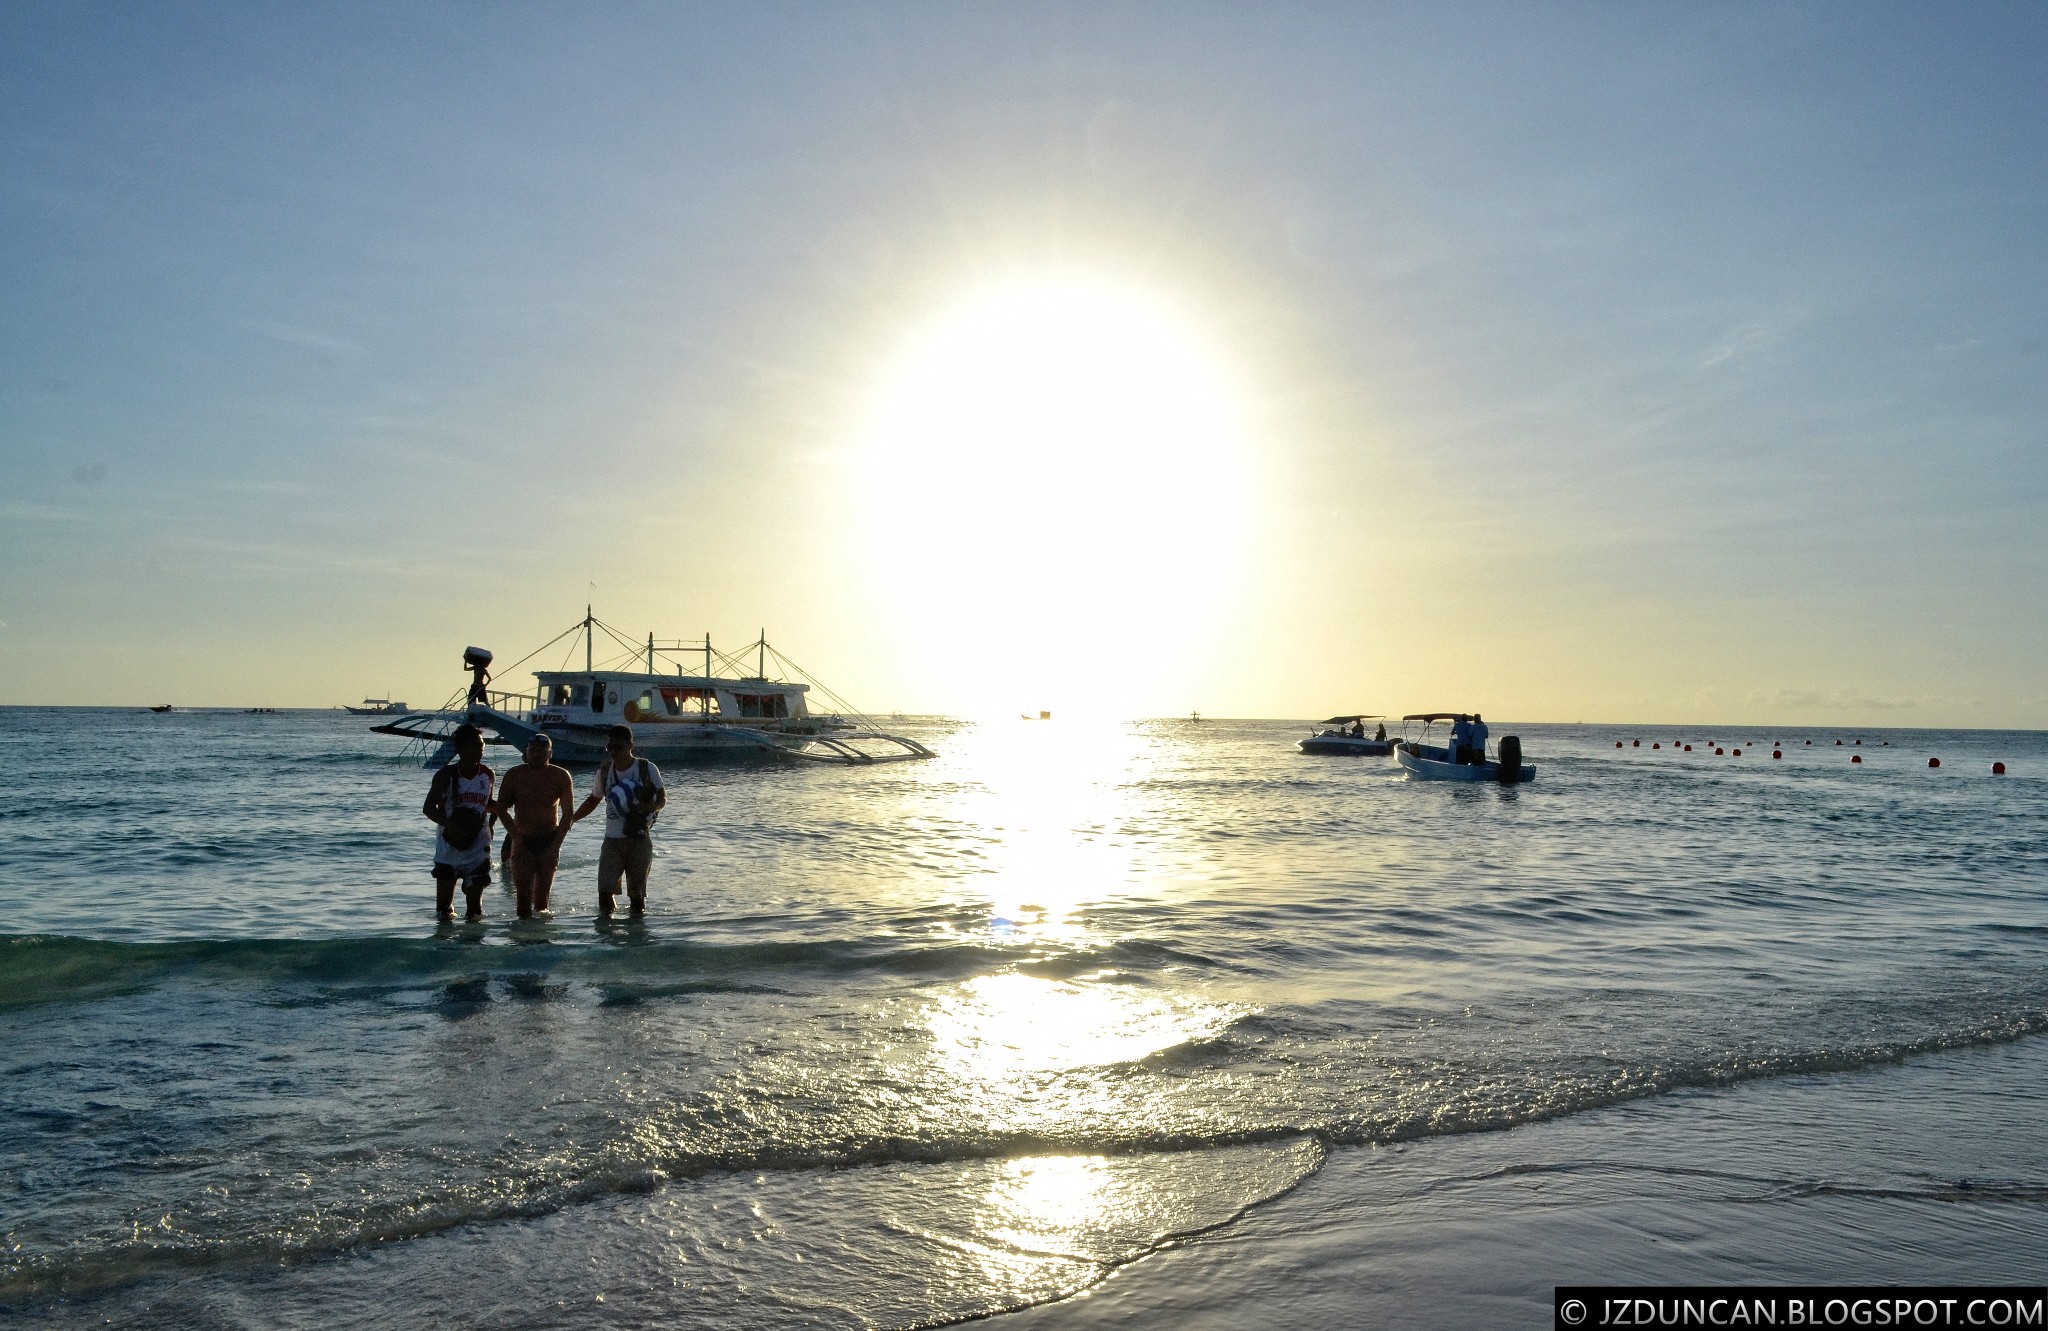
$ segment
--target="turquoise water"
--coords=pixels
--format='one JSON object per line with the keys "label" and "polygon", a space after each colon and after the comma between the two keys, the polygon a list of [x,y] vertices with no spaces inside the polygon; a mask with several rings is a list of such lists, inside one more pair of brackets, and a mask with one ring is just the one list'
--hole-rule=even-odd
{"label": "turquoise water", "polygon": [[1541,779],[1511,788],[1409,782],[1390,760],[1301,757],[1287,722],[906,724],[940,759],[864,770],[735,768],[674,771],[645,921],[595,919],[595,830],[570,837],[549,921],[519,922],[496,886],[482,926],[436,926],[421,800],[427,774],[339,715],[0,709],[10,793],[0,812],[0,1050],[0,1313],[62,1325],[927,1325],[1060,1299],[1191,1235],[1227,1234],[1322,1171],[1482,1133],[1786,1078],[1849,1082],[1908,1057],[2027,1041],[2048,1027],[2047,737],[2037,733],[1513,726]]}

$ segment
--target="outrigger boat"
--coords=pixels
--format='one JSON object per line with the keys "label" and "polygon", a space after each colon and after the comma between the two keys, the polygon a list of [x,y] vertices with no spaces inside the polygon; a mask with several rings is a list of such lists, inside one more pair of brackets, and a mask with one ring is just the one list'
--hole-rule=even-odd
{"label": "outrigger boat", "polygon": [[1507,784],[1533,781],[1537,768],[1522,763],[1519,736],[1503,736],[1498,743],[1495,759],[1486,759],[1483,747],[1464,754],[1455,754],[1450,747],[1429,744],[1430,728],[1439,721],[1471,723],[1478,719],[1475,715],[1450,713],[1407,714],[1402,720],[1423,722],[1424,730],[1420,739],[1403,738],[1396,747],[1397,761],[1413,778],[1426,780],[1491,781]]}
{"label": "outrigger boat", "polygon": [[343,709],[353,715],[404,715],[412,711],[407,703],[386,698],[366,698],[360,706],[343,704]]}
{"label": "outrigger boat", "polygon": [[[742,651],[757,660],[715,651],[709,640],[634,643],[587,611],[585,618],[516,663],[513,668],[580,632],[586,649],[583,670],[535,670],[532,692],[512,693],[486,688],[492,652],[471,646],[463,659],[476,681],[437,712],[411,714],[371,729],[414,740],[430,767],[452,759],[451,733],[461,724],[477,725],[491,742],[521,747],[542,733],[552,741],[556,762],[593,764],[603,759],[608,730],[621,723],[632,729],[636,752],[660,764],[761,756],[852,765],[932,757],[934,752],[917,741],[880,732],[828,689],[761,639]],[[595,655],[595,634],[602,630],[625,655],[600,664]],[[816,716],[809,709],[808,694],[814,689],[838,705],[843,715]],[[769,678],[770,656],[784,678]]]}
{"label": "outrigger boat", "polygon": [[1364,721],[1385,719],[1381,714],[1359,714],[1328,718],[1322,724],[1323,730],[1299,741],[1296,747],[1304,754],[1364,756],[1387,756],[1394,751],[1394,741],[1384,738],[1351,734],[1343,728],[1351,724],[1361,727]]}

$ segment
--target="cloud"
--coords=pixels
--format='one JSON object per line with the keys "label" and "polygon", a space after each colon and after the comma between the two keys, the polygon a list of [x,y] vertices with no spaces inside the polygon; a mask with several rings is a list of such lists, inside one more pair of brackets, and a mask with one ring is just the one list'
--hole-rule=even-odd
{"label": "cloud", "polygon": [[1749,696],[1749,702],[1769,705],[1786,710],[1851,710],[1874,711],[1910,710],[1921,705],[1917,699],[1888,699],[1865,697],[1856,689],[1837,690],[1828,693],[1807,689],[1780,688],[1774,693],[1753,692]]}
{"label": "cloud", "polygon": [[1776,335],[1761,325],[1752,325],[1740,330],[1727,341],[1713,350],[1701,364],[1701,368],[1711,368],[1751,352],[1775,340]]}
{"label": "cloud", "polygon": [[88,521],[88,515],[82,510],[63,506],[25,503],[12,503],[0,508],[0,516],[27,522],[80,523]]}
{"label": "cloud", "polygon": [[319,351],[357,356],[368,356],[368,349],[357,343],[313,330],[282,324],[263,323],[252,325],[255,331],[275,341]]}

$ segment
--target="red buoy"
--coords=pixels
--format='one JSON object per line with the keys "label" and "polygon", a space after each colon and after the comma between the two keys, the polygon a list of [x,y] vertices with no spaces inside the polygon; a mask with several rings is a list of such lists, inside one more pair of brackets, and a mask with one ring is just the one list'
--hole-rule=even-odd
{"label": "red buoy", "polygon": [[1661,748],[1661,744],[1657,742],[1653,742],[1653,750]]}
{"label": "red buoy", "polygon": [[1684,746],[1684,752],[1691,752],[1693,747],[1689,744]]}
{"label": "red buoy", "polygon": [[1631,747],[1640,747],[1640,740],[1639,739],[1631,741]]}
{"label": "red buoy", "polygon": [[1941,764],[1939,757],[1931,757],[1928,761],[1928,768],[1939,768]]}
{"label": "red buoy", "polygon": [[1718,747],[1714,751],[1716,756],[1725,756],[1725,749]]}
{"label": "red buoy", "polygon": [[1862,742],[1860,738],[1854,742],[1856,746],[1860,747]]}
{"label": "red buoy", "polygon": [[1774,760],[1782,759],[1782,751],[1778,749],[1773,749],[1772,756]]}
{"label": "red buoy", "polygon": [[1852,755],[1851,761],[1855,764],[1860,764],[1861,760],[1860,755]]}
{"label": "red buoy", "polygon": [[2003,775],[2006,771],[2006,765],[2002,762],[1994,762],[1992,766],[1992,773],[1996,775]]}
{"label": "red buoy", "polygon": [[1618,748],[1623,747],[1621,741],[1615,741],[1614,747]]}
{"label": "red buoy", "polygon": [[1836,746],[1841,746],[1843,742],[1839,738],[1835,742]]}
{"label": "red buoy", "polygon": [[1741,756],[1742,750],[1739,748],[1735,748],[1732,753],[1732,756]]}
{"label": "red buoy", "polygon": [[1805,745],[1810,746],[1812,741],[1809,739],[1804,741]]}

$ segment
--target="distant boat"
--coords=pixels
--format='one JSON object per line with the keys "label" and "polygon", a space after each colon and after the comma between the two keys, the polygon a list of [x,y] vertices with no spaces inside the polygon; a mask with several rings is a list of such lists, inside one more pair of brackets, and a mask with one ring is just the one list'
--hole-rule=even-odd
{"label": "distant boat", "polygon": [[[1368,736],[1363,733],[1363,722],[1367,720],[1379,721],[1384,718],[1378,714],[1355,714],[1328,718],[1322,724],[1323,730],[1299,741],[1297,747],[1303,754],[1361,756],[1386,756],[1394,752],[1394,742],[1383,737],[1383,726],[1379,736]],[[1346,726],[1356,726],[1360,732],[1354,736]]]}
{"label": "distant boat", "polygon": [[[1533,781],[1537,768],[1521,763],[1520,737],[1509,735],[1500,739],[1495,760],[1487,760],[1481,750],[1477,761],[1459,761],[1449,747],[1426,744],[1418,740],[1403,739],[1396,748],[1397,761],[1413,778],[1426,780],[1491,781],[1506,784]],[[1408,714],[1403,721],[1420,721],[1424,723],[1423,739],[1427,739],[1430,726],[1439,721],[1470,722],[1477,718],[1465,713]]]}
{"label": "distant boat", "polygon": [[387,698],[365,698],[360,706],[344,705],[344,710],[354,715],[402,715],[411,711],[408,703],[401,701],[394,701]]}
{"label": "distant boat", "polygon": [[149,707],[150,712],[161,714],[172,712],[174,709],[172,705],[168,704]]}
{"label": "distant boat", "polygon": [[1191,723],[1200,723],[1203,719],[1199,711],[1191,711],[1189,719]]}
{"label": "distant boat", "polygon": [[[636,752],[659,763],[757,757],[785,758],[851,765],[933,757],[932,751],[916,741],[880,732],[822,685],[760,638],[741,653],[715,653],[709,640],[657,644],[650,633],[643,647],[594,617],[587,608],[585,617],[507,670],[575,635],[583,636],[586,650],[583,670],[536,670],[530,694],[488,689],[489,651],[471,646],[462,659],[475,674],[462,708],[410,714],[371,728],[416,742],[431,767],[452,759],[451,733],[462,723],[479,727],[490,741],[522,748],[543,734],[551,741],[556,762],[597,763],[605,758],[610,730],[622,724],[631,731]],[[595,655],[595,634],[602,631],[630,654],[602,665]],[[807,699],[814,688],[845,712],[814,716]],[[781,677],[769,679],[767,657],[774,654]]]}

